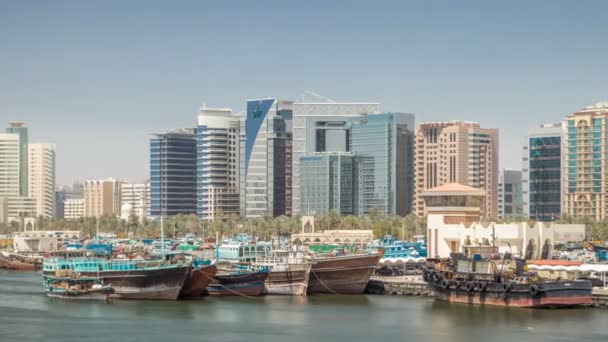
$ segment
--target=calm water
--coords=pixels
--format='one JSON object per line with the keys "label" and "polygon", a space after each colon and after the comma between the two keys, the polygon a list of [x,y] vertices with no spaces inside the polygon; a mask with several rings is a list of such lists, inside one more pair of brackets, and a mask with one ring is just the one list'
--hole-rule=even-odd
{"label": "calm water", "polygon": [[53,342],[80,341],[156,341],[171,342],[194,341],[362,341],[370,342],[399,341],[493,341],[608,341],[608,310],[595,309],[542,310],[496,308],[437,303],[431,299],[414,297],[357,296],[263,297],[254,299],[238,298],[202,298],[198,300],[174,302],[140,301],[115,301],[110,303],[72,302],[46,298],[42,292],[40,275],[31,273],[12,273],[0,271],[0,341],[38,341]]}

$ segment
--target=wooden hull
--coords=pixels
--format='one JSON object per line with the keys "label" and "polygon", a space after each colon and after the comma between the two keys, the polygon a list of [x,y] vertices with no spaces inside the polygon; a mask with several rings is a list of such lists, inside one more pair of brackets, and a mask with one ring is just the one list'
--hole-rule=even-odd
{"label": "wooden hull", "polygon": [[217,272],[217,268],[214,264],[209,266],[204,266],[197,269],[193,268],[189,273],[179,294],[179,298],[195,298],[200,297],[210,283]]}
{"label": "wooden hull", "polygon": [[[163,268],[143,270],[119,271],[87,272],[81,272],[81,276],[88,277],[99,277],[102,282],[107,285],[111,285],[114,291],[109,298],[122,299],[143,299],[166,300],[176,300],[183,286],[186,277],[190,269],[189,265],[169,268]],[[45,275],[54,276],[54,272],[45,272]]]}
{"label": "wooden hull", "polygon": [[261,295],[264,288],[264,282],[270,274],[267,272],[255,272],[247,274],[217,274],[212,282],[207,287],[208,294],[214,296],[257,296]]}
{"label": "wooden hull", "polygon": [[307,292],[310,294],[317,293],[352,294],[360,294],[364,293],[370,278],[378,264],[380,258],[380,254],[367,254],[363,255],[356,255],[318,258],[313,261]]}
{"label": "wooden hull", "polygon": [[279,295],[306,296],[309,280],[311,268],[311,264],[291,264],[286,266],[287,269],[283,270],[272,270],[265,282],[262,294]]}
{"label": "wooden hull", "polygon": [[19,271],[38,271],[42,269],[42,263],[36,262],[26,262],[12,259],[0,253],[0,269],[5,269]]}

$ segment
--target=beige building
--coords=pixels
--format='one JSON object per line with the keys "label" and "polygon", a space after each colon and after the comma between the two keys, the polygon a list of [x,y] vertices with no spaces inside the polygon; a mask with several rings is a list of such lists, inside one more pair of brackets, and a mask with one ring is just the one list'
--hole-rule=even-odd
{"label": "beige building", "polygon": [[365,245],[373,240],[373,230],[326,230],[319,232],[315,232],[315,220],[314,216],[302,216],[301,221],[302,226],[300,234],[291,234],[291,240],[294,245],[328,244],[348,244]]}
{"label": "beige building", "polygon": [[37,216],[50,217],[54,217],[55,199],[55,148],[54,144],[42,143],[34,143],[28,145],[28,166],[29,170],[28,174],[29,178],[28,185],[29,188],[28,193],[29,197],[33,198],[36,203],[36,210]]}
{"label": "beige building", "polygon": [[481,207],[485,195],[483,190],[455,183],[451,183],[422,192],[428,210],[427,227],[428,256],[446,258],[452,253],[462,253],[466,247],[487,246],[496,246],[500,254],[508,252],[527,259],[551,259],[554,254],[554,245],[558,242],[576,242],[585,240],[585,224],[562,224],[538,222],[533,225],[523,222],[518,222],[503,224],[486,221],[482,222]]}
{"label": "beige building", "polygon": [[425,203],[421,194],[426,190],[449,183],[459,183],[484,190],[485,196],[482,206],[482,212],[485,217],[496,217],[498,213],[498,184],[499,180],[498,129],[491,129],[481,128],[478,123],[453,121],[454,122],[433,122],[421,124],[416,128],[414,185],[415,189],[413,210],[418,215],[422,216],[426,214]]}
{"label": "beige building", "polygon": [[562,181],[563,194],[562,213],[577,217],[591,217],[597,220],[605,220],[607,216],[608,205],[607,201],[608,191],[607,181],[608,163],[607,157],[608,151],[608,102],[603,102],[583,109],[565,118],[565,133],[563,138]]}
{"label": "beige building", "polygon": [[64,202],[64,219],[76,219],[84,217],[84,199],[66,199]]}
{"label": "beige building", "polygon": [[62,249],[65,247],[65,243],[70,240],[78,240],[82,239],[82,233],[79,231],[27,231],[25,232],[16,233],[13,238],[13,247],[15,251],[22,252],[54,252]]}
{"label": "beige building", "polygon": [[84,217],[99,217],[105,215],[109,215],[120,216],[121,198],[120,192],[121,188],[121,182],[115,179],[110,178],[103,180],[86,180],[84,186]]}

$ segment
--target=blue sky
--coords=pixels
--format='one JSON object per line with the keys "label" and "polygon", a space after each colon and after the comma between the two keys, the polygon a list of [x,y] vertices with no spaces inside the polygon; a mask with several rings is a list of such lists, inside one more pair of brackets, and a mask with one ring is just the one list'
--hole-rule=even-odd
{"label": "blue sky", "polygon": [[546,122],[557,122],[576,109],[608,99],[607,65],[608,59],[608,1],[231,1],[0,1],[0,122],[25,121],[29,125],[31,140],[57,143],[58,183],[65,184],[72,180],[112,176],[138,182],[147,176],[149,133],[170,128],[195,125],[200,103],[243,111],[246,99],[265,97],[298,99],[306,89],[340,101],[379,101],[385,111],[415,112],[417,121],[470,120],[501,129],[501,167],[520,168],[520,144],[528,127]]}

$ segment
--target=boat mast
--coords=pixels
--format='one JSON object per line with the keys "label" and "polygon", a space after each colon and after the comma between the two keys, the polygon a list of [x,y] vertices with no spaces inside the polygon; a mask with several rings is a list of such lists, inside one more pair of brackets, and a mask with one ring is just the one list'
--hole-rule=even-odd
{"label": "boat mast", "polygon": [[165,253],[164,248],[165,248],[164,243],[164,230],[163,219],[163,215],[161,214],[160,218],[160,222],[161,240],[161,253],[164,260]]}

